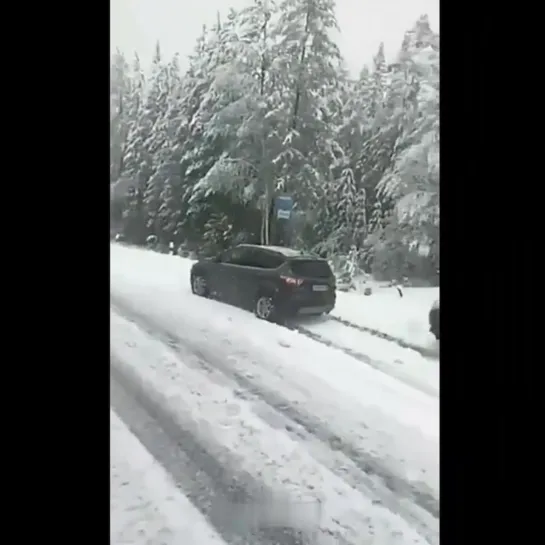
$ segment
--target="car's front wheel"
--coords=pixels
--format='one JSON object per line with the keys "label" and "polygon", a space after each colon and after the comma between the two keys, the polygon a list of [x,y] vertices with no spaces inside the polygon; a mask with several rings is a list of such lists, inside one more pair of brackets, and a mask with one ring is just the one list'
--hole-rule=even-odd
{"label": "car's front wheel", "polygon": [[193,275],[191,279],[191,284],[192,292],[197,295],[203,297],[208,296],[209,292],[207,282],[205,277],[200,275]]}

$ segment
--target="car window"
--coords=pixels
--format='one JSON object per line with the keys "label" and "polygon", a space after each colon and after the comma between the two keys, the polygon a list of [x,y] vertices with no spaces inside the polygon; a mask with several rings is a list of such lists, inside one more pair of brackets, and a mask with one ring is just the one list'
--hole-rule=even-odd
{"label": "car window", "polygon": [[242,248],[240,253],[238,255],[237,264],[243,266],[255,267],[255,255],[256,253],[254,249],[250,248]]}
{"label": "car window", "polygon": [[259,250],[255,252],[253,262],[254,260],[255,265],[253,266],[268,269],[275,269],[281,266],[284,262],[285,258],[280,255],[277,255],[273,253],[264,251],[259,251]]}
{"label": "car window", "polygon": [[241,248],[235,248],[225,253],[222,258],[222,262],[231,264],[257,268],[274,269],[278,268],[286,259],[280,255],[276,255],[270,252],[262,251],[256,248],[246,247]]}
{"label": "car window", "polygon": [[328,278],[334,275],[333,274],[327,262],[322,260],[302,260],[295,260],[290,263],[290,267],[294,274],[301,276],[319,278]]}
{"label": "car window", "polygon": [[225,263],[239,265],[245,265],[250,259],[251,249],[245,248],[239,247],[241,248],[235,248],[223,254],[221,262]]}

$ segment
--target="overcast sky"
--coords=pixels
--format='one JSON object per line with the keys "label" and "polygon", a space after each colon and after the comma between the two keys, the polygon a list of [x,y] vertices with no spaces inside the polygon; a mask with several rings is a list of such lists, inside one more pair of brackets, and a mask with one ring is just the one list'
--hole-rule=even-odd
{"label": "overcast sky", "polygon": [[[215,22],[217,10],[225,14],[229,7],[242,8],[252,0],[111,0],[111,51],[119,48],[128,54],[136,50],[145,64],[150,62],[155,42],[159,40],[164,53],[170,56],[177,52],[184,58],[191,52],[204,24],[210,25]],[[370,62],[381,41],[385,42],[386,55],[390,58],[396,54],[406,30],[423,14],[428,14],[433,29],[439,31],[439,0],[337,0],[337,17],[341,32],[339,46],[351,72],[356,75],[365,64]]]}

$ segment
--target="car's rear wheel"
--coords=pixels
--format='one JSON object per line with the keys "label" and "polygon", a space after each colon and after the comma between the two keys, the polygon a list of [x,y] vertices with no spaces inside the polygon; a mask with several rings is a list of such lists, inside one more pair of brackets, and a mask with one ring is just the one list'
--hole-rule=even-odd
{"label": "car's rear wheel", "polygon": [[209,292],[207,282],[205,277],[200,275],[194,275],[191,280],[191,284],[192,292],[197,295],[203,297],[208,296]]}
{"label": "car's rear wheel", "polygon": [[266,295],[259,295],[255,301],[254,310],[255,315],[260,319],[268,321],[276,321],[276,309],[273,297]]}

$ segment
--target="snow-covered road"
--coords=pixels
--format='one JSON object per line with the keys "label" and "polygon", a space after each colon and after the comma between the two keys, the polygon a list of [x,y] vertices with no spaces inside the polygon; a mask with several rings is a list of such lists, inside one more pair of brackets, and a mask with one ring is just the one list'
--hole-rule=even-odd
{"label": "snow-covered road", "polygon": [[[437,543],[439,522],[438,411],[438,384],[432,369],[426,369],[413,351],[393,347],[381,338],[363,344],[355,333],[337,332],[323,324],[312,324],[313,331],[334,346],[349,348],[358,358],[288,329],[262,322],[242,310],[191,295],[186,264],[179,258],[111,245],[111,346],[112,404],[142,442],[148,433],[163,434],[166,447],[157,450],[160,439],[148,439],[146,447],[169,473],[190,500],[197,511],[204,513],[226,543],[275,543],[352,544]],[[172,463],[173,457],[185,462]]]}
{"label": "snow-covered road", "polygon": [[185,495],[178,490],[170,475],[165,470],[130,431],[114,411],[110,411],[111,507],[111,531],[112,543],[159,543],[173,545],[184,543],[192,543],[206,545],[225,545],[225,543],[206,521]]}

